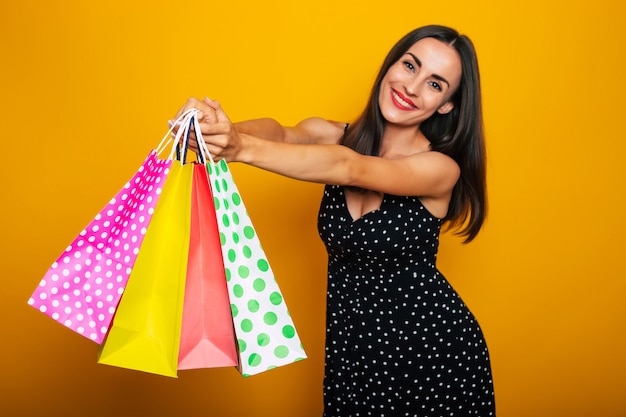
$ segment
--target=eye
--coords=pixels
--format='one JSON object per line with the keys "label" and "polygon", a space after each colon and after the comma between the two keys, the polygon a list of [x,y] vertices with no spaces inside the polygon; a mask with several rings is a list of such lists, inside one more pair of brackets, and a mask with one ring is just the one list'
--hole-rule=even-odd
{"label": "eye", "polygon": [[434,81],[430,81],[429,84],[438,91],[442,91],[441,83],[440,85],[439,83]]}
{"label": "eye", "polygon": [[414,64],[409,61],[404,61],[403,64],[405,67],[414,72],[415,68]]}

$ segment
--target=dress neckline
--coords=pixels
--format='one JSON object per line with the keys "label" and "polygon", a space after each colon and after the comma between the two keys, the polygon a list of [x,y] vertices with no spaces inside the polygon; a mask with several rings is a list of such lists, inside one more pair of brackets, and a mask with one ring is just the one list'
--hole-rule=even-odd
{"label": "dress neckline", "polygon": [[372,214],[380,211],[382,207],[385,202],[387,194],[383,193],[382,192],[382,196],[379,207],[364,213],[359,217],[353,217],[348,206],[347,196],[345,187],[341,186],[337,186],[340,188],[343,199],[343,206],[348,216],[352,223],[358,222],[360,220]]}
{"label": "dress neckline", "polygon": [[[350,212],[349,207],[348,209],[347,199],[345,191],[345,187],[337,185],[336,186],[340,191],[343,198],[343,207],[346,213],[352,224],[361,220],[365,217],[372,215],[375,213],[380,212],[383,206],[387,202],[388,194],[382,192],[382,198],[379,207],[365,213],[358,218],[354,218]],[[445,220],[436,216],[430,212],[423,203],[420,197],[415,197],[424,211],[434,220],[441,225]]]}

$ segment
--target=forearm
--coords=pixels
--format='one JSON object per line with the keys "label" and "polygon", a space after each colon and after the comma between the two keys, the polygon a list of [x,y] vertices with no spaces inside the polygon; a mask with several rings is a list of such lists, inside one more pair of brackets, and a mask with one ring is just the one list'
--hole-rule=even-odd
{"label": "forearm", "polygon": [[206,101],[214,111],[214,118],[201,124],[201,129],[209,151],[217,159],[224,159],[230,162],[241,162],[286,176],[306,181],[325,183],[345,184],[346,179],[351,178],[345,167],[349,164],[345,162],[358,160],[356,152],[337,144],[343,132],[343,125],[318,118],[307,118],[293,127],[284,127],[274,120],[269,118],[253,120],[234,124],[230,121],[218,102]]}
{"label": "forearm", "polygon": [[294,126],[285,126],[273,119],[269,118],[258,119],[235,123],[233,126],[238,133],[250,135],[261,139],[292,144],[337,144],[344,133],[345,123],[332,122],[319,117],[310,117],[301,121]]}
{"label": "forearm", "polygon": [[329,184],[350,185],[350,163],[356,155],[353,151],[341,145],[327,144],[294,144],[279,142],[270,142],[249,134],[241,134],[241,147],[234,160],[292,178],[305,181]]}
{"label": "forearm", "polygon": [[286,137],[285,128],[275,120],[270,118],[262,118],[260,119],[256,119],[234,123],[233,125],[239,133],[253,136],[262,139],[277,142],[285,142]]}

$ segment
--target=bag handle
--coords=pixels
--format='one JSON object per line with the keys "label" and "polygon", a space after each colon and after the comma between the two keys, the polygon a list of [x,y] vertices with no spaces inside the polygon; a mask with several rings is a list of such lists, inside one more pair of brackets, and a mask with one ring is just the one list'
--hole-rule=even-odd
{"label": "bag handle", "polygon": [[[196,136],[196,140],[198,145],[199,155],[204,161],[210,161],[211,165],[216,165],[210,153],[202,135],[200,125],[196,117],[194,117],[192,121],[194,125],[194,129]],[[201,163],[207,163],[203,162]]]}
{"label": "bag handle", "polygon": [[[175,154],[178,155],[180,161],[180,150],[179,146],[182,140],[183,159],[181,162],[183,165],[186,161],[186,156],[187,152],[191,126],[193,125],[195,130],[199,133],[199,125],[197,121],[197,117],[198,109],[192,108],[184,112],[171,126],[166,134],[161,141],[156,150],[157,155],[161,154],[163,151],[170,143],[173,139],[172,147],[167,160],[173,160]],[[180,126],[180,127],[174,136],[173,130],[176,125]],[[197,123],[198,128],[194,127]]]}
{"label": "bag handle", "polygon": [[[202,142],[204,143],[201,130],[197,116],[193,116],[191,123],[193,127],[194,132],[197,138],[199,137]],[[204,165],[206,162],[206,157],[203,150],[200,145],[197,139],[198,147],[198,152],[196,153],[197,157],[199,163]],[[189,129],[188,136],[189,136],[191,129]],[[190,138],[187,136],[187,140]]]}
{"label": "bag handle", "polygon": [[[187,163],[187,156],[189,148],[188,146],[189,142],[189,138],[191,133],[191,127],[193,126],[194,130],[196,130],[194,125],[195,115],[190,122],[189,128],[184,131],[185,141],[182,147],[182,156],[181,153],[181,148],[180,143],[176,143],[176,160],[181,161],[183,165]],[[197,152],[197,159],[200,164],[205,164],[205,159],[203,155]]]}
{"label": "bag handle", "polygon": [[[197,117],[199,110],[195,108],[191,108],[186,111],[177,119],[172,123],[170,128],[157,148],[155,153],[160,154],[167,146],[173,140],[172,148],[168,159],[173,160],[175,154],[177,160],[181,160],[182,164],[186,164],[186,157],[188,149],[189,139],[192,127],[195,134],[198,147],[198,162],[202,164],[206,164],[207,158],[214,166],[215,163],[202,136],[200,124]],[[178,124],[179,128],[174,136],[173,130]],[[181,140],[182,138],[182,159],[181,156]]]}

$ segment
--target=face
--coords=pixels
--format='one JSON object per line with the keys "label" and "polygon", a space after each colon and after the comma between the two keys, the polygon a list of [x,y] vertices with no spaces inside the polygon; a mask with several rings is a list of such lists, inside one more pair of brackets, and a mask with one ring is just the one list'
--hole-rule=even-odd
{"label": "face", "polygon": [[383,117],[389,123],[405,126],[417,126],[436,112],[447,113],[452,110],[453,104],[450,98],[459,86],[461,79],[461,63],[459,55],[452,46],[433,38],[423,38],[415,43],[398,61],[389,68],[381,83],[379,102]]}

